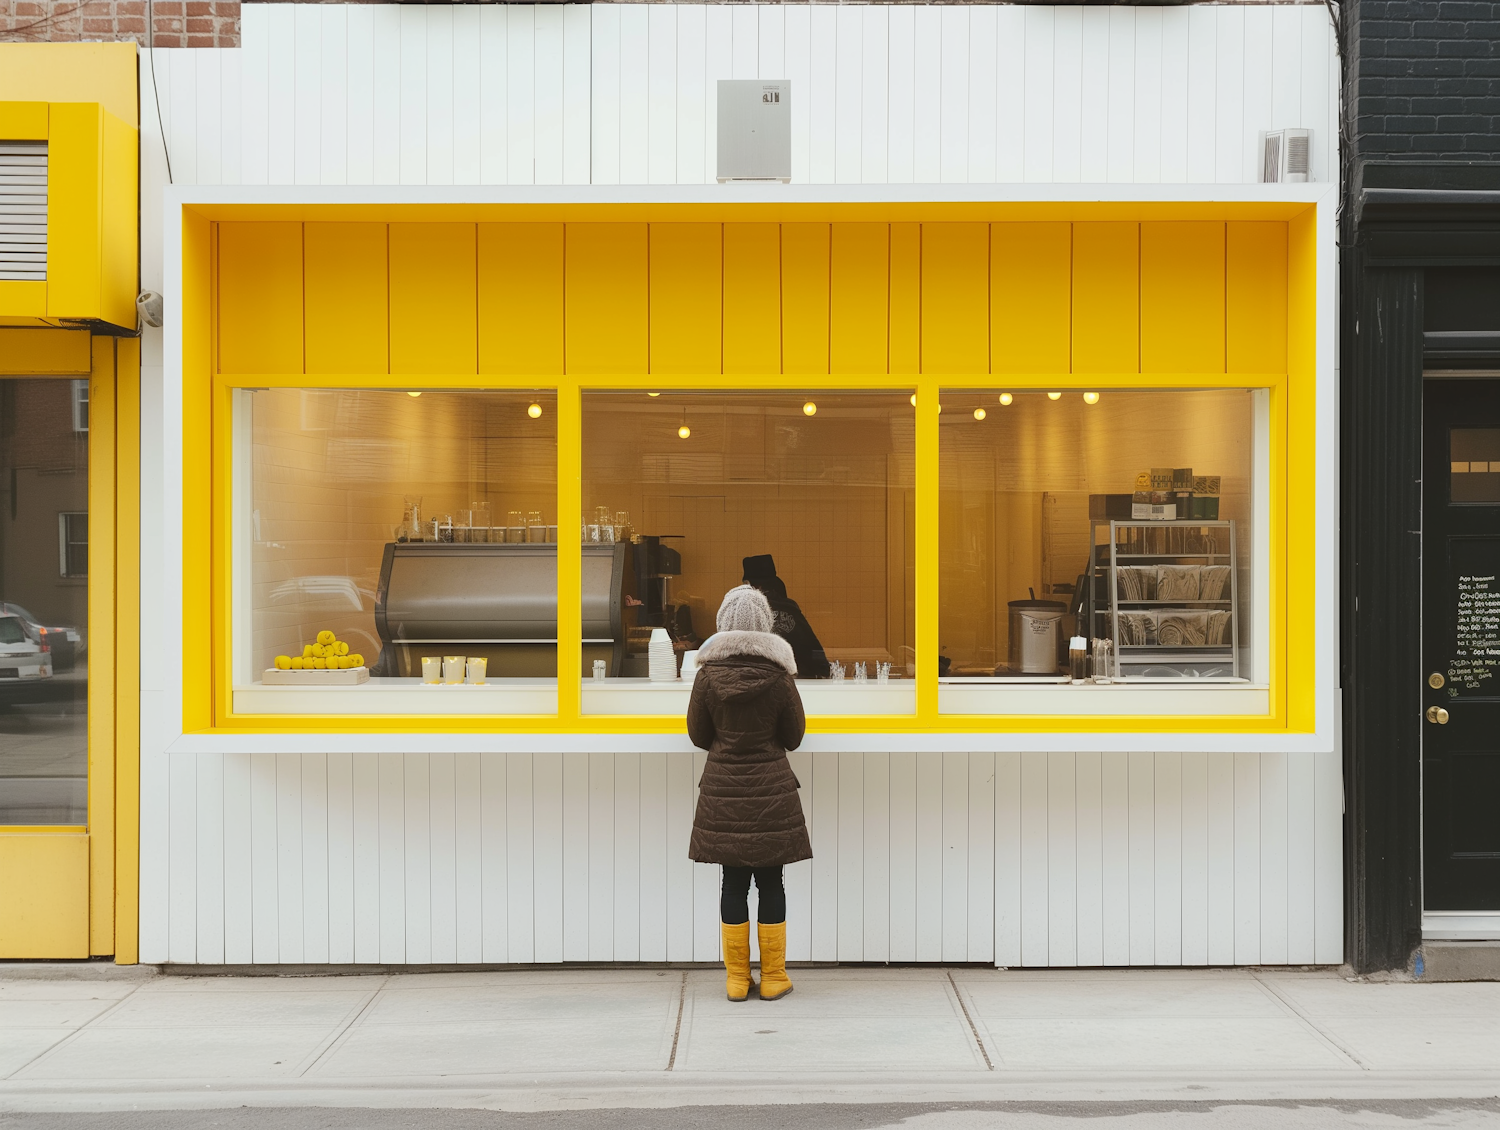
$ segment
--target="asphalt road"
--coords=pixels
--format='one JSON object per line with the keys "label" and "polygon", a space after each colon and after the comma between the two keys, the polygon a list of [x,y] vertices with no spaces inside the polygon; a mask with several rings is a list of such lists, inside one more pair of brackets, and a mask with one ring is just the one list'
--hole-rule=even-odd
{"label": "asphalt road", "polygon": [[1500,1097],[1478,1100],[1398,1100],[1361,1103],[1195,1103],[1191,1102],[926,1104],[808,1104],[784,1106],[690,1107],[519,1113],[466,1109],[418,1110],[247,1107],[198,1111],[122,1111],[82,1114],[0,1112],[0,1130],[701,1130],[878,1130],[889,1127],[931,1130],[1194,1130],[1334,1130],[1341,1128],[1500,1128]]}

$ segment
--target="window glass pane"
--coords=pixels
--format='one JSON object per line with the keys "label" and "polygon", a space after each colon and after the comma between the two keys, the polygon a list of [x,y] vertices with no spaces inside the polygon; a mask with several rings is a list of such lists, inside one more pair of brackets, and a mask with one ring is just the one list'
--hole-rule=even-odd
{"label": "window glass pane", "polygon": [[775,613],[775,630],[792,644],[802,679],[879,677],[883,663],[891,680],[914,675],[913,505],[914,412],[909,393],[585,392],[583,404],[584,675],[590,677],[597,661],[608,678],[649,678],[652,631],[662,629],[673,650],[672,669],[715,630],[715,617],[724,593],[747,580],[768,595]]}
{"label": "window glass pane", "polygon": [[0,824],[82,824],[87,822],[87,538],[88,468],[87,431],[77,428],[78,385],[86,403],[87,382],[38,379],[0,379]]}
{"label": "window glass pane", "polygon": [[1246,390],[1008,393],[944,391],[940,421],[940,641],[943,673],[949,677],[1061,679],[1071,677],[1070,640],[1085,639],[1086,678],[1247,680],[1251,675],[1251,560],[1253,394]]}
{"label": "window glass pane", "polygon": [[[457,655],[461,669],[482,658],[485,683],[503,685],[505,679],[556,679],[556,395],[550,392],[275,389],[242,393],[236,409],[241,438],[239,474],[248,480],[239,505],[240,537],[251,547],[241,558],[250,575],[235,684],[276,679],[311,685],[363,685],[367,674],[377,691],[387,679],[418,685],[423,675],[423,658]],[[365,667],[328,672],[327,656],[307,655],[322,631],[346,645]],[[325,659],[319,670],[270,676],[278,661]],[[416,699],[407,705],[417,711],[433,705]]]}

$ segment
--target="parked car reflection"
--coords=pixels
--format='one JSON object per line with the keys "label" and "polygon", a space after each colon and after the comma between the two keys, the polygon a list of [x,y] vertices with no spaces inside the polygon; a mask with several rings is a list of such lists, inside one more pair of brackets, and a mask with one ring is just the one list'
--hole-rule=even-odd
{"label": "parked car reflection", "polygon": [[32,641],[28,636],[23,621],[16,615],[0,615],[0,703],[7,704],[46,701],[39,689],[53,678],[51,655],[46,646]]}
{"label": "parked car reflection", "polygon": [[44,645],[50,649],[53,671],[68,671],[73,669],[77,659],[85,650],[82,632],[77,627],[59,626],[45,626],[25,608],[12,602],[0,601],[0,615],[13,616],[21,621],[27,637],[34,643],[40,646]]}

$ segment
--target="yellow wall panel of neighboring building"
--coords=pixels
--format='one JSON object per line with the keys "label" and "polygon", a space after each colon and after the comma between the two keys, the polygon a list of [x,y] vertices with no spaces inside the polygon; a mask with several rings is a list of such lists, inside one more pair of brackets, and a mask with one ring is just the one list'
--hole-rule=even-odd
{"label": "yellow wall panel of neighboring building", "polygon": [[1069,371],[1070,360],[1071,225],[1065,222],[996,223],[991,226],[992,371],[996,373],[1061,373]]}
{"label": "yellow wall panel of neighboring building", "polygon": [[829,262],[830,225],[825,223],[791,223],[782,225],[782,371],[791,374],[826,374],[829,370]]}
{"label": "yellow wall panel of neighboring building", "polygon": [[922,225],[922,371],[928,373],[981,373],[989,371],[990,348],[989,331],[989,225],[981,223],[931,223]]}
{"label": "yellow wall panel of neighboring building", "polygon": [[54,375],[69,374],[84,376],[92,372],[91,336],[88,330],[69,330],[46,328],[0,328],[0,375]]}
{"label": "yellow wall panel of neighboring building", "polygon": [[563,271],[565,229],[562,223],[482,223],[478,225],[479,372],[499,374],[561,374],[564,370],[564,294]]}
{"label": "yellow wall panel of neighboring building", "polygon": [[101,145],[103,170],[100,207],[102,231],[100,293],[100,317],[115,325],[135,329],[139,321],[135,305],[139,281],[139,209],[138,190],[139,133],[115,115],[107,112],[102,115]]}
{"label": "yellow wall panel of neighboring building", "polygon": [[890,227],[889,334],[889,372],[917,375],[921,370],[921,225],[916,223],[893,223]]}
{"label": "yellow wall panel of neighboring building", "polygon": [[89,955],[89,836],[85,833],[19,833],[0,829],[0,928],[0,959],[86,959]]}
{"label": "yellow wall panel of neighboring building", "polygon": [[218,226],[218,370],[227,374],[296,373],[303,372],[303,274],[302,223],[274,222],[221,222]]}
{"label": "yellow wall panel of neighboring building", "polygon": [[390,296],[390,371],[394,373],[478,373],[476,225],[472,223],[392,223],[389,232]]}
{"label": "yellow wall panel of neighboring building", "polygon": [[1135,373],[1141,368],[1140,343],[1140,224],[1133,222],[1081,222],[1073,224],[1072,315],[1072,371],[1078,373]]}
{"label": "yellow wall panel of neighboring building", "polygon": [[835,223],[831,230],[830,283],[830,368],[833,373],[885,374],[888,370],[888,343],[890,226],[882,223]]}
{"label": "yellow wall panel of neighboring building", "polygon": [[1288,224],[1280,221],[1230,221],[1226,228],[1226,371],[1238,373],[1281,373],[1287,369]]}
{"label": "yellow wall panel of neighboring building", "polygon": [[779,224],[771,223],[725,223],[723,227],[723,372],[729,374],[777,373],[781,371],[781,249]]}
{"label": "yellow wall panel of neighboring building", "polygon": [[581,223],[569,223],[566,234],[565,301],[565,362],[568,373],[585,374],[647,373],[649,369],[649,327],[648,226],[644,223]]}
{"label": "yellow wall panel of neighboring building", "polygon": [[53,104],[50,114],[48,146],[47,211],[47,313],[53,317],[99,317],[102,228],[101,201],[101,110],[97,103]]}
{"label": "yellow wall panel of neighboring building", "polygon": [[1220,221],[1142,222],[1141,227],[1141,373],[1223,373],[1225,368],[1225,224]]}
{"label": "yellow wall panel of neighboring building", "polygon": [[0,43],[0,101],[27,100],[50,102],[96,102],[131,128],[138,128],[137,64],[138,50],[135,42],[110,43]]}
{"label": "yellow wall panel of neighboring building", "polygon": [[650,372],[665,374],[720,373],[722,366],[722,277],[722,225],[714,223],[652,223],[649,230],[650,318]]}
{"label": "yellow wall panel of neighboring building", "polygon": [[388,319],[387,225],[380,223],[340,223],[308,222],[304,230],[306,343],[304,348],[307,374],[384,373],[389,372]]}

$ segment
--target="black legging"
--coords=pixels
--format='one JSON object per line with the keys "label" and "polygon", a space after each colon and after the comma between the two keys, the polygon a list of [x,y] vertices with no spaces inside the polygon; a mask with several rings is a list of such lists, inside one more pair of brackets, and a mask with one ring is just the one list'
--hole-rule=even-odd
{"label": "black legging", "polygon": [[724,865],[721,892],[721,921],[729,926],[749,922],[748,895],[752,877],[759,892],[758,921],[768,925],[786,922],[786,897],[783,885],[782,866],[752,868]]}

